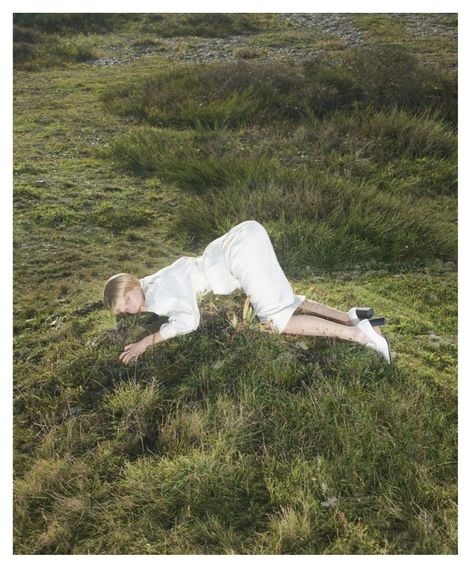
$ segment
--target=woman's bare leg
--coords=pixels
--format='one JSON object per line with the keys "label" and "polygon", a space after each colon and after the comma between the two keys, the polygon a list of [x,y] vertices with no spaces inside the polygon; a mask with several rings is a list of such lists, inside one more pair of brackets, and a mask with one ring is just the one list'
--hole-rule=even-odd
{"label": "woman's bare leg", "polygon": [[287,334],[330,337],[355,342],[365,345],[370,341],[364,333],[356,327],[339,324],[332,321],[314,316],[306,315],[293,315],[284,329],[280,334]]}
{"label": "woman's bare leg", "polygon": [[296,310],[300,311],[304,314],[311,314],[328,320],[337,322],[348,326],[352,325],[347,312],[340,311],[338,310],[319,303],[310,299],[305,299],[302,304],[298,306]]}

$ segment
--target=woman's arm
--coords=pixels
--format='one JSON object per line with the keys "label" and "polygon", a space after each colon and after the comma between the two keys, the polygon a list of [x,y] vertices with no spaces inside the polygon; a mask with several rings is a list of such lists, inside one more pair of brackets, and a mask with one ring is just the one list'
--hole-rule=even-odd
{"label": "woman's arm", "polygon": [[132,360],[136,360],[148,347],[156,343],[164,341],[176,336],[190,333],[198,328],[200,320],[199,314],[187,313],[183,311],[178,313],[170,314],[168,321],[161,326],[160,331],[147,336],[137,343],[126,345],[123,352],[119,356],[120,360],[127,364]]}
{"label": "woman's arm", "polygon": [[155,333],[153,333],[143,339],[142,342],[146,341],[146,345],[147,347],[156,343],[158,343],[164,341],[164,339],[161,335],[159,331]]}
{"label": "woman's arm", "polygon": [[124,346],[124,351],[119,355],[119,359],[126,365],[132,360],[137,360],[138,356],[144,352],[148,347],[156,343],[166,340],[161,336],[160,332],[156,332],[142,339],[141,341]]}

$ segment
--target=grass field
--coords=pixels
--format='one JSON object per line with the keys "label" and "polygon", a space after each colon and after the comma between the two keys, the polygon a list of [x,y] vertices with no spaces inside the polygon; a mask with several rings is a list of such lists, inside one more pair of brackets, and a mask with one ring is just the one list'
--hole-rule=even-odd
{"label": "grass field", "polygon": [[[449,32],[457,26],[455,15],[419,15],[439,24],[438,33],[413,35],[409,23],[396,15],[354,15],[353,26],[365,37],[362,46],[347,46],[338,35],[291,28],[274,14],[244,16],[117,15],[113,18],[21,16],[16,22],[14,96],[14,552],[20,554],[456,554],[457,550],[457,135],[456,44]],[[355,305],[372,306],[389,321],[384,331],[397,358],[392,368],[362,347],[321,338],[269,334],[241,315],[246,294],[239,290],[226,297],[208,294],[201,301],[202,319],[198,331],[149,348],[134,365],[124,366],[117,358],[123,346],[157,330],[166,319],[149,313],[114,319],[100,302],[105,279],[119,271],[145,276],[185,255],[198,256],[209,241],[245,219],[256,219],[267,228],[280,263],[297,293],[345,311]],[[185,59],[207,39],[242,39],[237,61],[191,62]],[[274,48],[322,49],[320,57],[304,61],[272,56]],[[178,59],[163,56],[172,42]]]}

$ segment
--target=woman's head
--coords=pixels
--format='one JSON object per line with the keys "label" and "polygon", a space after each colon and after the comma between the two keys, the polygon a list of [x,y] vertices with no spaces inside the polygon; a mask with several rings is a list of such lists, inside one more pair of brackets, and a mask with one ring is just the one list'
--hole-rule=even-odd
{"label": "woman's head", "polygon": [[119,273],[109,278],[105,285],[103,293],[103,300],[104,306],[114,314],[118,314],[127,313],[134,314],[138,312],[144,311],[145,299],[144,294],[139,279],[133,275],[126,273]]}

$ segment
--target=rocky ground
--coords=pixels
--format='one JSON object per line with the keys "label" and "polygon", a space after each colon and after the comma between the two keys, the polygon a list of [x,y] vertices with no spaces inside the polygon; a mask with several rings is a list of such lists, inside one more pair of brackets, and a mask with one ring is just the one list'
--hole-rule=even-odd
{"label": "rocky ground", "polygon": [[[159,54],[165,59],[191,62],[232,61],[254,57],[274,59],[286,58],[301,59],[311,59],[324,51],[324,47],[304,46],[281,46],[267,45],[263,47],[255,41],[255,35],[239,35],[223,38],[209,38],[187,37],[187,43],[184,49],[177,50],[177,42],[184,38],[160,38],[150,42],[149,37],[143,45],[126,41],[110,48],[114,55],[97,59],[89,63],[94,66],[107,66],[127,63],[147,55]],[[319,37],[333,40],[346,47],[364,44],[367,37],[366,32],[358,28],[354,23],[354,14],[336,13],[282,13],[278,15],[289,31],[314,31]],[[457,41],[457,28],[447,25],[443,19],[444,14],[410,14],[399,14],[405,26],[405,30],[411,38],[416,39],[446,35]]]}

